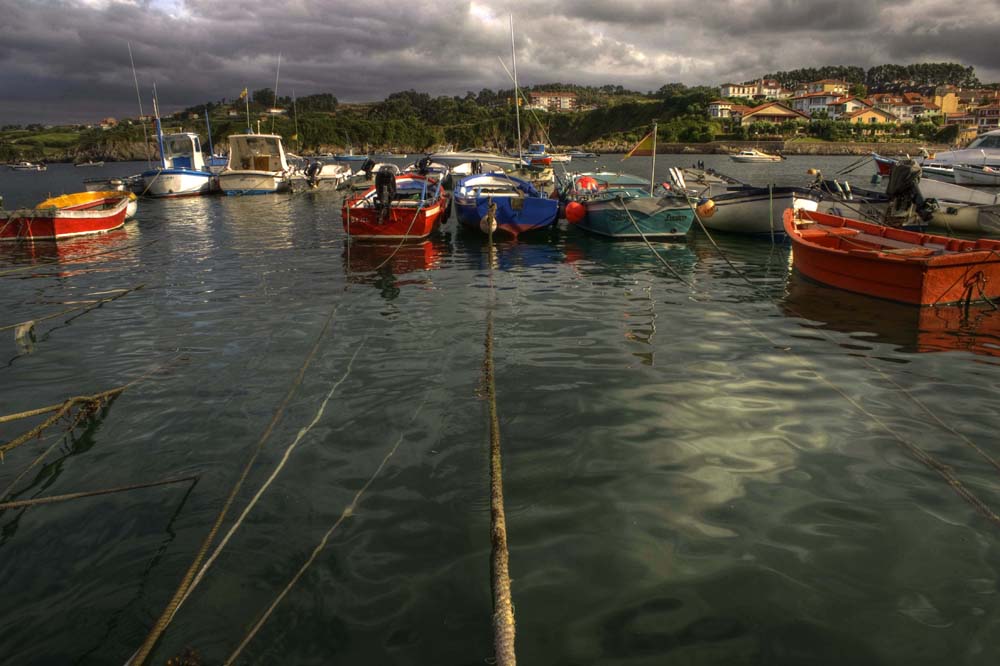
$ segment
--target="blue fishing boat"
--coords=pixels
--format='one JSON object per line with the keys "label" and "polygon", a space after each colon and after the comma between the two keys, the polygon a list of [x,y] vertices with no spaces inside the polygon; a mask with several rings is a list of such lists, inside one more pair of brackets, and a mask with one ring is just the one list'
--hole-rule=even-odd
{"label": "blue fishing boat", "polygon": [[196,196],[210,193],[218,190],[218,179],[205,162],[198,134],[187,132],[178,132],[164,135],[155,99],[154,100],[156,129],[160,156],[160,165],[143,172],[141,176],[142,185],[141,194],[151,197],[169,197]]}
{"label": "blue fishing boat", "polygon": [[498,230],[516,237],[523,233],[552,227],[556,221],[558,213],[558,201],[544,196],[528,181],[500,172],[470,175],[458,181],[453,194],[459,223],[468,228],[487,231],[486,222],[491,206],[496,206],[493,215]]}
{"label": "blue fishing boat", "polygon": [[649,189],[649,180],[626,174],[600,172],[574,174],[557,190],[560,201],[564,204],[567,221],[589,232],[607,237],[621,239],[639,239],[643,237],[660,239],[679,240],[685,237],[694,219],[694,210],[685,198],[651,195]]}

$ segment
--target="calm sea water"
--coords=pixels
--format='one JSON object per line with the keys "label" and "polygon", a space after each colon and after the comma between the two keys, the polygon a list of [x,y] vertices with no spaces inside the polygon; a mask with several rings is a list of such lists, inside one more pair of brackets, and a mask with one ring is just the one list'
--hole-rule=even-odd
{"label": "calm sea water", "polygon": [[[227,657],[387,458],[359,502],[237,661],[248,664],[485,664],[492,658],[489,558],[488,426],[481,379],[490,275],[496,287],[496,365],[518,655],[522,664],[963,664],[1000,664],[1000,527],[956,492],[955,483],[990,510],[1000,513],[1000,473],[974,448],[1000,459],[1000,313],[980,309],[965,324],[810,284],[790,272],[789,248],[763,240],[717,237],[735,272],[703,234],[656,247],[694,289],[673,278],[641,243],[612,243],[570,229],[499,246],[492,268],[482,237],[456,231],[454,219],[432,241],[403,247],[344,243],[336,194],[142,201],[138,219],[119,232],[61,243],[0,247],[0,271],[39,261],[39,268],[0,277],[0,326],[55,313],[114,289],[143,288],[81,316],[39,322],[31,352],[0,332],[0,414],[18,412],[145,378],[63,440],[55,430],[8,454],[0,469],[0,492],[47,446],[58,445],[12,492],[11,499],[39,497],[194,474],[197,482],[0,512],[0,662],[7,664],[122,664],[136,649],[176,588],[236,477],[334,312],[314,358],[238,498],[234,516],[272,472],[298,433],[316,421],[161,640],[151,662],[160,664],[191,646],[211,665]],[[137,171],[139,164],[90,169],[53,165],[46,174],[0,172],[7,207],[33,203],[46,194],[77,190],[83,177]],[[735,165],[717,156],[660,156],[658,169],[702,160],[752,182],[800,183],[811,165],[832,174],[854,158],[794,158],[777,165]],[[954,484],[919,459],[922,455],[949,468]],[[0,439],[10,439],[28,426],[0,425]],[[624,168],[645,174],[649,159],[632,159]],[[873,173],[867,165],[853,179],[862,185]],[[73,257],[117,248],[122,251],[78,260]],[[618,165],[613,156],[589,164]]]}

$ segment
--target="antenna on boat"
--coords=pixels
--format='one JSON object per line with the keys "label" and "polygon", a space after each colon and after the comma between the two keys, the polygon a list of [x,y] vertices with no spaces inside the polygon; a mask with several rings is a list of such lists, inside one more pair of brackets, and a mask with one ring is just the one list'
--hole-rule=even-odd
{"label": "antenna on boat", "polygon": [[298,136],[297,113],[296,96],[293,88],[292,95],[293,110],[294,126],[294,133],[293,137],[295,141],[299,144],[297,148],[301,153],[301,142]]}
{"label": "antenna on boat", "polygon": [[130,42],[127,42],[135,87],[140,114],[140,118],[144,133],[144,145],[147,157],[147,165],[151,167],[151,158],[149,150],[148,133],[144,114],[142,106],[141,99],[134,61]]}
{"label": "antenna on boat", "polygon": [[[281,52],[279,50],[276,72],[276,78],[274,90],[274,109],[277,109],[278,99],[278,85],[280,73],[281,56]],[[271,126],[271,133],[274,133],[275,116],[272,112],[271,117],[272,121]]]}
{"label": "antenna on boat", "polygon": [[652,158],[650,188],[650,196],[653,196],[653,192],[655,187],[655,169],[656,153],[657,131],[657,122],[653,121],[652,142],[651,156]]}
{"label": "antenna on boat", "polygon": [[156,126],[158,144],[160,155],[161,168],[166,168],[163,140],[162,127],[158,105],[158,98],[155,81],[153,87],[153,107]]}
{"label": "antenna on boat", "polygon": [[512,64],[513,75],[515,111],[517,128],[518,150],[519,161],[523,163],[522,142],[519,114],[520,98],[517,80],[516,59],[516,55],[514,38],[513,15],[509,14],[509,19],[511,38]]}

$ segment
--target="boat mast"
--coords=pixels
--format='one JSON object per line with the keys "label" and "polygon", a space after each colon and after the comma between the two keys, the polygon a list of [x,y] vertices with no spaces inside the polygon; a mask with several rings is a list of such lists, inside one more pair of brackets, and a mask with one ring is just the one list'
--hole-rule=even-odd
{"label": "boat mast", "polygon": [[656,153],[657,131],[657,124],[654,120],[653,126],[652,139],[653,144],[651,153],[652,161],[651,171],[650,192],[650,196],[653,196],[653,192],[655,187],[655,167]]}
{"label": "boat mast", "polygon": [[163,139],[162,126],[158,106],[158,101],[155,81],[154,83],[153,88],[153,104],[155,121],[156,125],[157,137],[160,154],[161,168],[166,168],[166,164],[165,157]]}
{"label": "boat mast", "polygon": [[515,112],[516,117],[517,133],[518,153],[519,161],[523,163],[522,144],[521,132],[519,116],[519,107],[520,103],[519,94],[519,89],[517,81],[516,62],[516,56],[514,38],[513,17],[511,13],[509,16],[511,39],[512,61],[514,92]]}
{"label": "boat mast", "polygon": [[[279,50],[276,73],[276,78],[274,90],[274,109],[277,109],[278,97],[278,85],[280,73],[281,53]],[[274,133],[275,116],[273,112],[271,115],[272,120],[271,127],[271,133]]]}
{"label": "boat mast", "polygon": [[210,156],[214,155],[214,149],[212,145],[212,140],[210,123],[208,107],[206,105],[205,114],[207,132],[207,136],[209,147],[209,154]]}
{"label": "boat mast", "polygon": [[127,43],[134,81],[141,121],[144,132],[144,145],[147,158],[147,165],[151,167],[151,158],[149,150],[148,134],[147,127],[141,101],[141,95],[139,89],[132,51],[130,42]]}

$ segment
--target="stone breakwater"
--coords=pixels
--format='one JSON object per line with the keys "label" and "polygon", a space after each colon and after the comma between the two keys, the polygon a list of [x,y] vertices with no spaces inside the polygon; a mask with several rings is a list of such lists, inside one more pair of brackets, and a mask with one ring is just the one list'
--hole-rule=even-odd
{"label": "stone breakwater", "polygon": [[[791,141],[715,141],[703,143],[658,143],[657,154],[732,154],[743,150],[755,148],[770,153],[780,152],[786,155],[867,155],[873,152],[889,156],[919,156],[922,149],[932,152],[951,149],[950,147],[938,144],[891,142],[887,143],[825,142]],[[626,153],[634,146],[612,142],[596,142],[585,146],[587,150],[604,153]]]}

